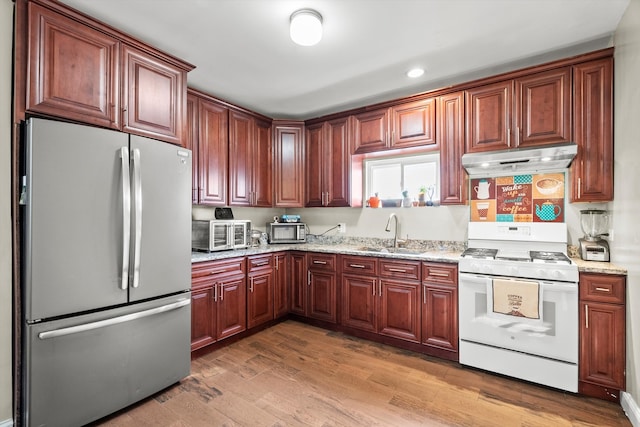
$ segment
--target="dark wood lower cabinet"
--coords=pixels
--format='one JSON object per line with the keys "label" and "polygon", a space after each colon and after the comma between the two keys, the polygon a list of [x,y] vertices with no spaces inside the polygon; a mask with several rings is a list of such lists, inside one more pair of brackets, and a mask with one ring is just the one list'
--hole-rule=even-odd
{"label": "dark wood lower cabinet", "polygon": [[337,296],[336,292],[337,288],[336,284],[337,280],[336,270],[337,260],[337,255],[309,253],[307,257],[308,263],[308,306],[306,316],[319,320],[333,323],[337,323]]}
{"label": "dark wood lower cabinet", "polygon": [[355,328],[372,332],[377,332],[377,312],[379,296],[377,292],[377,288],[378,279],[374,277],[360,276],[349,274],[345,274],[342,278],[342,325],[351,328]]}
{"label": "dark wood lower cabinet", "polygon": [[308,277],[307,272],[306,255],[302,252],[294,252],[289,254],[290,258],[289,268],[290,280],[290,312],[296,314],[305,316],[307,312]]}
{"label": "dark wood lower cabinet", "polygon": [[410,283],[386,279],[380,279],[380,287],[381,291],[379,313],[379,324],[378,328],[380,334],[413,342],[420,343],[420,313],[419,309],[420,293],[420,285],[417,283]]}
{"label": "dark wood lower cabinet", "polygon": [[290,290],[289,260],[290,256],[285,252],[274,254],[274,288],[273,297],[274,315],[276,319],[286,315],[289,311],[289,288]]}
{"label": "dark wood lower cabinet", "polygon": [[608,400],[619,402],[621,391],[625,390],[626,338],[625,323],[626,309],[625,305],[626,285],[626,276],[621,276],[584,273],[580,275],[580,312],[579,390],[580,393]]}
{"label": "dark wood lower cabinet", "polygon": [[216,341],[216,321],[214,295],[214,290],[213,286],[206,286],[202,288],[192,290],[191,301],[191,349],[192,351],[206,346]]}
{"label": "dark wood lower cabinet", "polygon": [[423,262],[422,267],[422,344],[428,348],[428,354],[452,360],[458,361],[458,274],[457,265]]}

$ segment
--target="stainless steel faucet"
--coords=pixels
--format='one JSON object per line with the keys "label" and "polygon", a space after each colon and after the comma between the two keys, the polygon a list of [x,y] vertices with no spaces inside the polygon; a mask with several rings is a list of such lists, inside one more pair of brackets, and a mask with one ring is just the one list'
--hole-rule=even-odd
{"label": "stainless steel faucet", "polygon": [[398,248],[398,232],[399,222],[397,217],[395,213],[391,213],[388,220],[385,230],[385,231],[390,232],[390,228],[391,220],[395,218],[395,226],[394,241],[393,246],[394,248]]}

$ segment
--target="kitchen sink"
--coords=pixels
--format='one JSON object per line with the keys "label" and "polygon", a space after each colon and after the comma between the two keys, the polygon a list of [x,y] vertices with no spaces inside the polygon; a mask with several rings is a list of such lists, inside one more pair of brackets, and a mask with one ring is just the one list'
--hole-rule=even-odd
{"label": "kitchen sink", "polygon": [[424,252],[424,250],[419,250],[403,248],[374,247],[365,246],[357,248],[360,251],[368,252],[385,253],[408,254],[420,254]]}

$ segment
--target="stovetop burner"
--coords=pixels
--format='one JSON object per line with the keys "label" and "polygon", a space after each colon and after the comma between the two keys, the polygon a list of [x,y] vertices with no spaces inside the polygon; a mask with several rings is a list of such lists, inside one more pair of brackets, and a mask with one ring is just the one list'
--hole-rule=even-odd
{"label": "stovetop burner", "polygon": [[483,259],[494,259],[498,251],[497,249],[479,248],[468,248],[460,255],[464,258]]}
{"label": "stovetop burner", "polygon": [[534,251],[530,251],[530,255],[533,262],[544,263],[552,263],[571,264],[571,261],[564,253],[560,252]]}

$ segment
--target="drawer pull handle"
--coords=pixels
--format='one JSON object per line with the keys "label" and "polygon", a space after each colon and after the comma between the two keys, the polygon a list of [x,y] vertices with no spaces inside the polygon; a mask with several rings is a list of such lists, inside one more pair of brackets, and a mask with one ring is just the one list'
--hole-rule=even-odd
{"label": "drawer pull handle", "polygon": [[372,294],[375,298],[376,292],[376,284],[377,280],[375,279],[373,279],[372,286]]}
{"label": "drawer pull handle", "polygon": [[356,264],[350,264],[349,267],[354,268],[365,268],[365,266],[364,265]]}
{"label": "drawer pull handle", "polygon": [[389,271],[393,272],[406,273],[406,270],[405,269],[389,268]]}
{"label": "drawer pull handle", "polygon": [[610,292],[612,291],[608,288],[596,287],[595,290],[597,291],[606,292]]}
{"label": "drawer pull handle", "polygon": [[429,276],[445,277],[449,277],[449,274],[447,273],[438,272],[431,270],[429,272]]}
{"label": "drawer pull handle", "polygon": [[316,264],[326,265],[328,263],[325,261],[314,260],[313,263]]}
{"label": "drawer pull handle", "polygon": [[264,266],[269,264],[269,263],[267,260],[266,262],[258,263],[254,264],[255,267]]}

